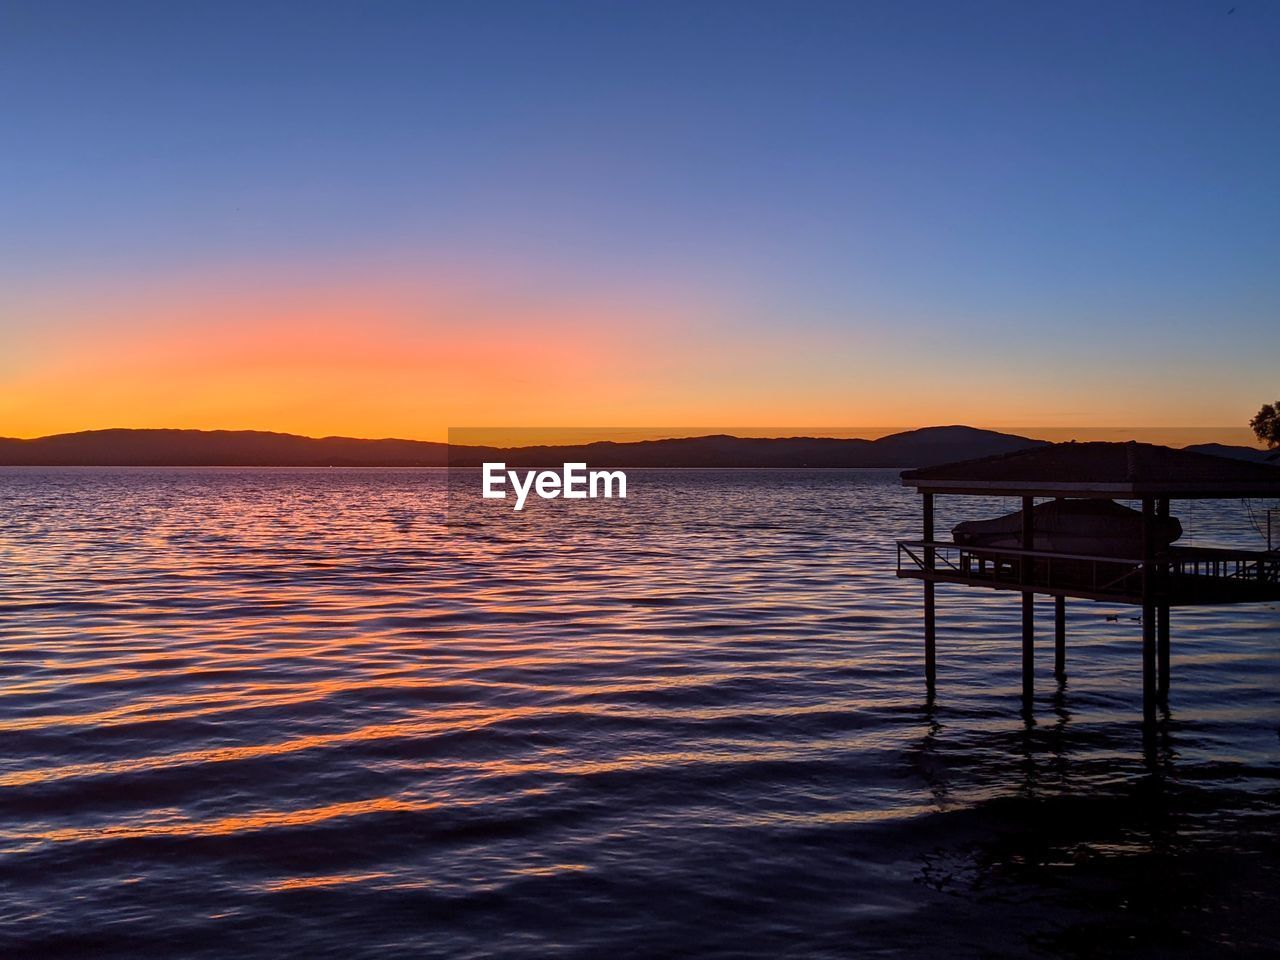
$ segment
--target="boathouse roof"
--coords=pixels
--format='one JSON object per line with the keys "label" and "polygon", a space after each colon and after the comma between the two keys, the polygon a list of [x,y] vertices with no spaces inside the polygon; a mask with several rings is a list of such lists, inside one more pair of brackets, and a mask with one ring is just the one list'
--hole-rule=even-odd
{"label": "boathouse roof", "polygon": [[1136,442],[1069,442],[1041,446],[1017,452],[905,471],[901,474],[903,485],[915,487],[920,493],[1137,499],[1147,497],[1186,499],[1252,497],[1280,497],[1280,466],[1228,458]]}

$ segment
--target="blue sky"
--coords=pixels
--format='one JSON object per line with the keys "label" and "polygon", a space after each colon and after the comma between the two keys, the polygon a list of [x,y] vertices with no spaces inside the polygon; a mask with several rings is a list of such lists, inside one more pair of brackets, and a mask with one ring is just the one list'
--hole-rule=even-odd
{"label": "blue sky", "polygon": [[[1161,389],[1174,422],[1236,422],[1272,394],[1280,279],[1280,5],[1257,2],[1069,3],[496,3],[53,3],[0,3],[0,93],[8,144],[0,154],[0,332],[28,344],[22,363],[38,366],[55,343],[31,344],[30,328],[58,302],[60,337],[98,322],[93,305],[105,288],[145,300],[148,286],[215,276],[347,277],[353,285],[386,271],[534,277],[563,296],[713,301],[717,339],[789,334],[793,364],[834,379],[875,343],[909,375],[912,337],[947,354],[924,369],[1039,366],[1057,391],[1044,417],[1094,417],[1099,368],[1143,394],[1131,414],[1150,421]],[[858,409],[832,409],[829,422],[857,422]],[[1027,381],[1002,382],[1006,404]],[[1123,390],[1106,396],[1113,409],[1133,398]]]}

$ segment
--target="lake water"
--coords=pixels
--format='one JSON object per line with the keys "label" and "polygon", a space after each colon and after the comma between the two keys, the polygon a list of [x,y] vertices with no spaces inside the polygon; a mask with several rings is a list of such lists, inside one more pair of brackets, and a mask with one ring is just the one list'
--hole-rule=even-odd
{"label": "lake water", "polygon": [[[630,471],[629,500],[534,505],[525,513],[457,508],[448,527],[443,470],[7,469],[0,471],[0,947],[3,957],[484,957],[1203,956],[1227,951],[1273,955],[1280,925],[1280,613],[1275,605],[1174,611],[1172,700],[1153,754],[1142,751],[1138,610],[1071,601],[1067,685],[1052,682],[1052,605],[1043,602],[1034,722],[1021,718],[1018,595],[939,587],[939,690],[929,706],[922,683],[921,585],[894,577],[894,538],[919,536],[918,499],[888,471]],[[1262,545],[1242,503],[1175,504],[1193,541]],[[940,525],[1017,506],[941,498]]]}

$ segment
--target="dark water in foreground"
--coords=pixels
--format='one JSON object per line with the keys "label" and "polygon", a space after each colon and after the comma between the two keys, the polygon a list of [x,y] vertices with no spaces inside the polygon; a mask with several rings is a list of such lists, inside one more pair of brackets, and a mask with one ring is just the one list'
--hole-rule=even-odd
{"label": "dark water in foreground", "polygon": [[[940,588],[939,700],[931,710],[922,697],[919,585],[894,578],[892,538],[917,535],[916,502],[889,471],[631,471],[631,500],[504,513],[446,532],[443,473],[430,471],[4,469],[0,484],[0,955],[7,957],[660,957],[1002,956],[1273,954],[1280,929],[1280,615],[1275,606],[1174,611],[1174,694],[1155,755],[1144,757],[1138,728],[1139,628],[1132,608],[1071,604],[1068,686],[1051,682],[1051,638],[1043,630],[1034,725],[1019,718],[1017,596]],[[1259,542],[1240,503],[1215,503],[1182,515],[1195,541]],[[942,499],[977,516],[1004,509]]]}

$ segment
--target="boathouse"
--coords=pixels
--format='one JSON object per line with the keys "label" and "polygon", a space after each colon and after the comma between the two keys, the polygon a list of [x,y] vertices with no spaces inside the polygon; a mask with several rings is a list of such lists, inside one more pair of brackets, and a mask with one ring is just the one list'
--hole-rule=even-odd
{"label": "boathouse", "polygon": [[[1034,692],[1034,595],[1055,597],[1055,677],[1065,678],[1065,605],[1067,597],[1142,606],[1142,672],[1144,721],[1151,724],[1170,687],[1170,609],[1181,606],[1280,601],[1280,551],[1177,546],[1181,527],[1170,514],[1171,500],[1280,498],[1280,467],[1138,443],[1071,443],[1048,444],[1019,452],[902,472],[902,484],[916,488],[923,500],[923,538],[898,542],[897,576],[924,581],[925,675],[930,695],[936,686],[935,584],[949,583],[1019,592],[1022,598],[1022,696],[1028,709]],[[951,542],[934,538],[934,498],[941,495],[1021,498],[1021,509],[1009,516],[959,525]],[[1140,503],[1140,510],[1126,507],[1116,501]]]}

